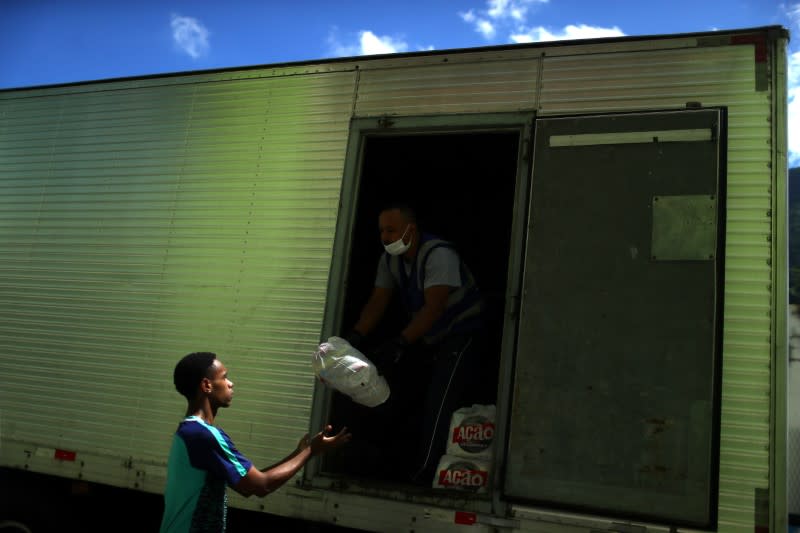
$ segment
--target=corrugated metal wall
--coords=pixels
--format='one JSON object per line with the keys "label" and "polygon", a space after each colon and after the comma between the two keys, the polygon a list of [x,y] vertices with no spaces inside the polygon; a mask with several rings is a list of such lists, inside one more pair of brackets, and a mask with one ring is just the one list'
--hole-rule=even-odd
{"label": "corrugated metal wall", "polygon": [[[263,465],[286,455],[307,429],[313,384],[309,359],[319,339],[355,79],[353,73],[180,84],[180,78],[155,81],[133,90],[111,83],[49,91],[60,95],[28,97],[26,92],[0,94],[0,372],[6,381],[0,392],[3,439],[73,450],[82,460],[91,451],[164,463],[171,435],[186,407],[172,385],[172,368],[183,354],[197,350],[215,351],[227,365],[239,395],[233,409],[220,413],[220,421],[250,458]],[[118,473],[97,473],[104,482],[119,483]],[[2,457],[3,463],[19,464],[20,457]]]}
{"label": "corrugated metal wall", "polygon": [[536,84],[538,69],[536,55],[530,53],[524,54],[500,54],[483,57],[481,62],[470,56],[453,56],[445,65],[441,62],[422,64],[405,62],[389,63],[387,68],[372,69],[367,64],[361,74],[355,112],[356,116],[393,115],[430,115],[528,110],[535,108]]}

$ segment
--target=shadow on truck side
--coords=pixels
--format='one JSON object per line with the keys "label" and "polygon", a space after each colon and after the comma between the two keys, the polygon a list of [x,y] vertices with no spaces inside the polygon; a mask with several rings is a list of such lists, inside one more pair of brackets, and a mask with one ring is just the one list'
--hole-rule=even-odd
{"label": "shadow on truck side", "polygon": [[[158,531],[163,510],[163,499],[162,495],[13,469],[3,468],[0,472],[0,530],[4,533],[40,533],[58,531],[113,531],[118,533]],[[258,531],[279,531],[289,533],[345,533],[357,530],[229,507],[227,533]]]}

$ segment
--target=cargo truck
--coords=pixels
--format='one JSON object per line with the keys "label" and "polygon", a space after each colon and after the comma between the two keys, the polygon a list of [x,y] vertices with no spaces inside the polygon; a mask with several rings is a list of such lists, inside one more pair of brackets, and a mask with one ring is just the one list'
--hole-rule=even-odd
{"label": "cargo truck", "polygon": [[787,30],[774,26],[687,34],[593,39],[334,59],[0,90],[0,375],[0,467],[158,494],[163,491],[169,442],[186,405],[171,384],[172,369],[180,356],[196,350],[216,351],[231,370],[237,393],[234,408],[221,412],[220,423],[255,464],[271,464],[294,446],[300,434],[351,416],[346,399],[314,378],[310,358],[320,342],[350,326],[372,284],[379,247],[376,217],[379,203],[393,194],[415,191],[427,227],[455,242],[473,269],[490,312],[481,402],[496,406],[489,482],[484,492],[414,486],[357,473],[333,457],[311,462],[293,482],[265,499],[230,496],[231,507],[372,531],[695,532],[786,531],[787,502]]}

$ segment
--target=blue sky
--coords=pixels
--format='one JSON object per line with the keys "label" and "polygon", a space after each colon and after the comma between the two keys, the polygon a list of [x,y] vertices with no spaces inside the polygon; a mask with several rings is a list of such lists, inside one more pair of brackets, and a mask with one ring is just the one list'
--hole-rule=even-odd
{"label": "blue sky", "polygon": [[623,35],[648,35],[746,28],[781,24],[796,36],[790,47],[789,143],[793,166],[800,161],[800,0],[673,0],[666,2],[635,0],[296,0],[292,2],[270,0],[0,0],[0,89],[195,70],[277,63],[366,54],[457,48],[524,42]]}

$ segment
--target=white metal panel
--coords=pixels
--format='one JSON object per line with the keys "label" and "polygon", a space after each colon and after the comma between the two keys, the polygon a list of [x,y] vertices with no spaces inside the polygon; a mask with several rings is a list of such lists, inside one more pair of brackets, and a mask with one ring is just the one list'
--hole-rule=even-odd
{"label": "white metal panel", "polygon": [[[704,47],[605,54],[545,56],[543,65],[540,107],[543,114],[567,114],[650,109],[658,106],[665,107],[683,106],[690,101],[699,102],[706,106],[735,103],[745,94],[754,95],[754,54],[752,46],[729,46],[725,47]],[[767,92],[759,94],[763,98],[767,97]]]}
{"label": "white metal panel", "polygon": [[412,64],[405,68],[368,69],[361,71],[355,112],[356,116],[437,114],[446,113],[471,113],[513,111],[534,108],[535,87],[538,70],[538,59],[527,59],[463,62],[452,64],[441,63],[434,65],[416,66]]}
{"label": "white metal panel", "polygon": [[[0,98],[0,334],[4,355],[0,368],[9,383],[0,391],[3,440],[75,451],[79,459],[99,453],[164,465],[171,435],[186,407],[172,384],[172,370],[179,357],[194,350],[214,350],[230,369],[237,393],[233,409],[220,413],[219,422],[256,464],[268,464],[287,454],[307,429],[313,384],[310,357],[319,339],[354,85],[351,72],[128,89],[112,84],[91,85],[94,91],[38,91],[36,98],[22,90]],[[131,484],[118,459],[115,469],[87,476],[113,485]],[[0,451],[1,463],[21,465],[26,458],[7,455]],[[49,466],[36,466],[57,474],[58,461]]]}

